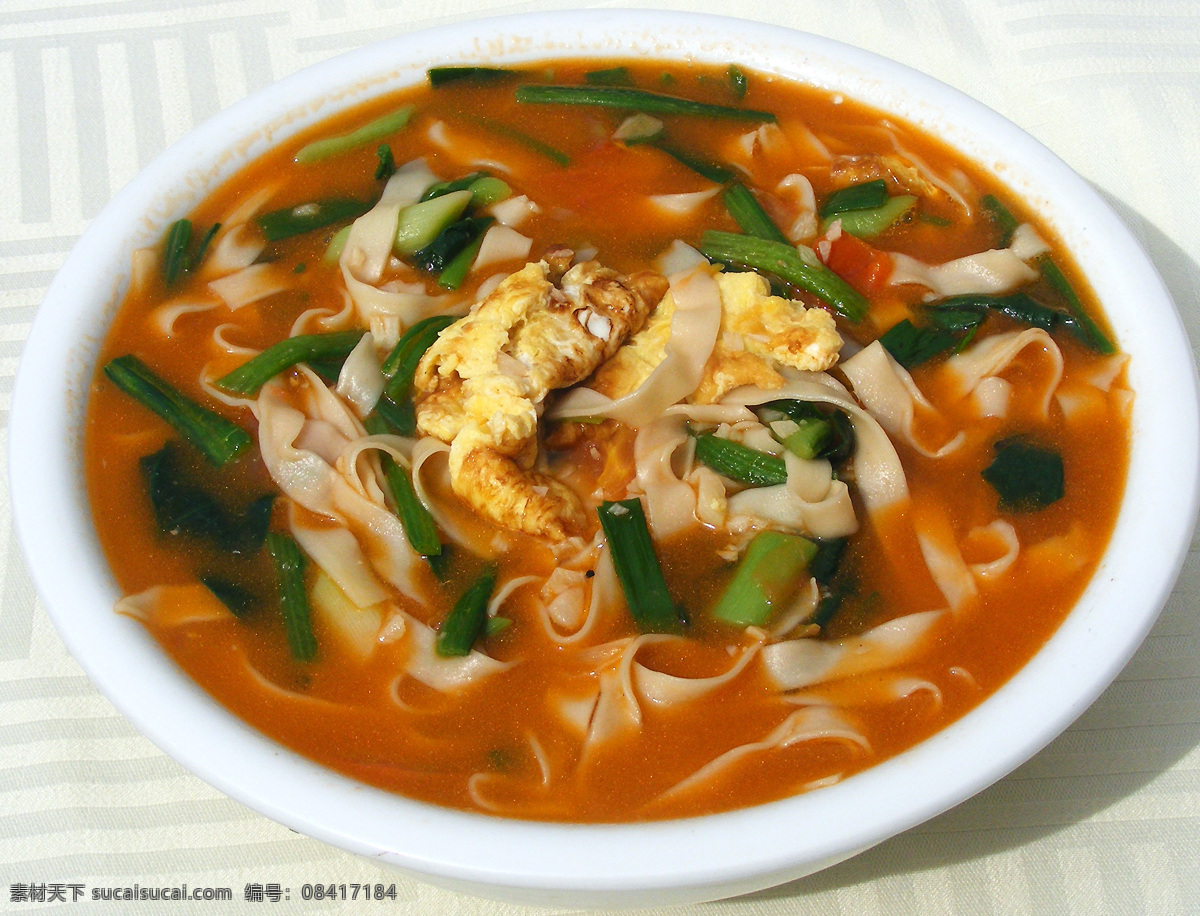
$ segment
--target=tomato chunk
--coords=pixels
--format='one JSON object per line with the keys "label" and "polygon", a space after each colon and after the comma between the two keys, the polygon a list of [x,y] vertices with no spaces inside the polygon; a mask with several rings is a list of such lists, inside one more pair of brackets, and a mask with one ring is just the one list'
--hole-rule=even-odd
{"label": "tomato chunk", "polygon": [[820,244],[816,247],[819,253],[828,248],[822,258],[826,265],[864,295],[876,293],[886,285],[893,268],[892,262],[887,253],[873,247],[855,236],[843,232],[834,239],[827,239],[829,245]]}

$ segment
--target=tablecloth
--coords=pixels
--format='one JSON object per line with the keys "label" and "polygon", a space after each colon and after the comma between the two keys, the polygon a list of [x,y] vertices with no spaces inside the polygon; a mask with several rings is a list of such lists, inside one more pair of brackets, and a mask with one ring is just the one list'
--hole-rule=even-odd
{"label": "tablecloth", "polygon": [[[242,806],[187,772],[134,730],[91,685],[67,652],[38,602],[12,531],[9,495],[0,500],[0,910],[94,912],[504,914],[547,912],[445,892],[294,832]],[[1200,914],[1200,554],[1194,541],[1181,578],[1151,634],[1118,680],[1065,734],[1007,778],[952,811],[821,874],[749,897],[653,912],[749,916],[785,914]],[[353,0],[5,0],[0,5],[0,413],[5,420],[21,349],[45,289],[74,242],[108,199],[164,147],[225,106],[299,68],[376,39],[472,16],[549,9],[551,1]],[[936,76],[1001,112],[1054,150],[1099,190],[1145,246],[1177,302],[1194,348],[1200,338],[1200,6],[1189,0],[697,0],[658,7],[717,13],[806,30],[875,51]],[[231,888],[231,901],[154,904],[92,902],[91,890],[135,884]],[[396,899],[381,903],[300,900],[299,888],[315,883],[396,885]],[[589,5],[558,0],[557,8]]]}

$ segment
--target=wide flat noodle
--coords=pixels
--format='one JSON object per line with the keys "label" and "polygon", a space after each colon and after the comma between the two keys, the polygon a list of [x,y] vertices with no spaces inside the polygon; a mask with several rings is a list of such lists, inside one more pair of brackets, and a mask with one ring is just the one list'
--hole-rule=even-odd
{"label": "wide flat noodle", "polygon": [[855,481],[868,513],[874,514],[908,499],[909,493],[903,469],[894,447],[880,424],[850,396],[846,390],[828,375],[788,369],[782,370],[786,380],[781,388],[768,391],[747,387],[736,389],[725,396],[721,403],[727,405],[753,405],[776,399],[792,399],[829,404],[847,412],[855,431],[857,446],[852,462]]}
{"label": "wide flat noodle", "polygon": [[1010,249],[993,249],[960,258],[938,265],[930,265],[900,252],[889,252],[894,267],[888,281],[890,285],[915,284],[925,286],[940,296],[968,294],[1000,294],[1010,292],[1036,279],[1038,274]]}
{"label": "wide flat noodle", "polygon": [[942,371],[949,376],[959,397],[967,397],[986,379],[999,376],[1028,347],[1037,347],[1043,350],[1050,367],[1041,398],[1041,414],[1048,418],[1055,393],[1062,379],[1064,363],[1061,352],[1051,336],[1039,327],[989,336],[945,361]]}
{"label": "wide flat noodle", "polygon": [[895,619],[855,636],[834,640],[798,639],[770,644],[763,648],[761,654],[768,677],[780,690],[787,691],[852,676],[881,670],[905,663],[923,649],[935,625],[945,619],[945,611],[925,611]]}
{"label": "wide flat noodle", "polygon": [[966,440],[966,434],[961,431],[937,448],[929,448],[919,438],[915,430],[917,409],[936,415],[937,411],[916,385],[907,371],[893,359],[880,342],[876,340],[839,366],[851,384],[856,397],[886,431],[899,436],[926,458],[941,458],[957,450]]}
{"label": "wide flat noodle", "polygon": [[793,711],[773,731],[760,741],[740,745],[722,754],[659,796],[658,801],[664,801],[710,784],[736,763],[746,757],[792,746],[806,741],[829,740],[845,742],[869,751],[871,747],[865,735],[843,715],[833,709],[823,706],[810,706]]}
{"label": "wide flat noodle", "polygon": [[411,677],[435,690],[446,693],[459,691],[484,678],[494,675],[511,667],[510,663],[502,662],[474,649],[468,655],[456,657],[441,657],[436,652],[437,632],[412,616],[400,611],[405,624],[405,639],[409,649],[401,676]]}
{"label": "wide flat noodle", "polygon": [[138,620],[151,627],[162,629],[232,619],[232,612],[208,588],[198,582],[185,585],[155,586],[136,594],[122,597],[113,608],[116,612]]}

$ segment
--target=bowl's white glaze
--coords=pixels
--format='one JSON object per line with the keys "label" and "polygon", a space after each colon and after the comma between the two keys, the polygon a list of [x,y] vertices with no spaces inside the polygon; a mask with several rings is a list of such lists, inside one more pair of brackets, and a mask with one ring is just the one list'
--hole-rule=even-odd
{"label": "bowl's white glaze", "polygon": [[[453,25],[373,45],[297,73],[220,114],[168,150],[112,201],[81,239],[50,287],[27,343],[15,390],[10,429],[10,472],[15,519],[36,585],[63,639],[102,692],[158,746],[220,790],[296,830],[397,866],[436,884],[505,899],[559,906],[646,906],[714,899],[766,887],[825,868],[963,801],[1028,759],[1077,717],[1118,673],[1149,629],[1170,592],[1188,545],[1196,512],[1200,441],[1195,370],[1183,328],[1160,279],[1130,234],[1092,189],[1049,151],[1000,116],[935,80],[861,50],[776,27],[688,14],[615,10],[530,15]],[[210,190],[268,146],[347,104],[422,79],[428,66],[450,62],[501,62],[565,56],[639,56],[729,62],[834,89],[920,124],[997,174],[1047,215],[1100,295],[1123,349],[1131,354],[1130,382],[1137,393],[1129,486],[1111,546],[1079,605],[1044,649],[1012,681],[961,721],[893,760],[835,786],[772,804],[715,816],[643,825],[562,825],[516,822],[444,810],[368,788],[299,758],[234,719],[182,674],[136,622],[110,612],[118,594],[92,529],[81,467],[82,421],[99,343],[121,296],[132,250],[156,241],[169,221],[186,213]]]}

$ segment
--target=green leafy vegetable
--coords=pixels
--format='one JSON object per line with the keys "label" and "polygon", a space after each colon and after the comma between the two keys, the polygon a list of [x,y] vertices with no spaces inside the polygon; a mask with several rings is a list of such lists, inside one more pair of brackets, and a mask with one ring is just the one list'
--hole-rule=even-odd
{"label": "green leafy vegetable", "polygon": [[440,273],[447,270],[457,256],[485,232],[495,219],[490,216],[481,216],[462,219],[444,228],[432,242],[413,254],[413,258],[419,267],[431,273]]}
{"label": "green leafy vegetable", "polygon": [[1056,452],[1031,444],[1018,436],[996,442],[994,447],[996,456],[991,465],[982,472],[982,476],[999,494],[1001,507],[1010,510],[1039,510],[1062,498],[1065,491],[1065,478],[1062,457]]}
{"label": "green leafy vegetable", "polygon": [[744,98],[748,89],[748,80],[745,73],[735,64],[731,64],[726,71],[727,78],[733,95],[739,100]]}
{"label": "green leafy vegetable", "polygon": [[162,449],[138,460],[160,531],[169,535],[187,534],[208,539],[224,550],[236,554],[250,553],[261,547],[267,531],[274,496],[267,494],[254,500],[240,513],[230,512],[205,488],[186,474],[180,466],[179,458],[171,444],[167,443]]}
{"label": "green leafy vegetable", "polygon": [[238,618],[245,618],[255,607],[259,601],[258,597],[254,593],[240,585],[215,576],[207,575],[202,575],[199,580],[206,587]]}
{"label": "green leafy vegetable", "polygon": [[1088,315],[1071,284],[1049,255],[1044,255],[1039,258],[1038,263],[1043,277],[1066,301],[1071,315],[1074,320],[1074,329],[1081,340],[1093,350],[1103,355],[1109,355],[1116,352],[1116,347]]}
{"label": "green leafy vegetable", "polygon": [[166,234],[163,255],[163,274],[165,283],[169,287],[175,283],[188,266],[188,248],[190,243],[192,228],[191,220],[181,219],[171,223]]}
{"label": "green leafy vegetable", "polygon": [[632,77],[628,67],[620,66],[612,68],[592,71],[584,73],[584,80],[588,85],[599,86],[629,87],[633,85]]}
{"label": "green leafy vegetable", "polygon": [[918,327],[906,318],[895,325],[879,338],[880,343],[905,369],[911,369],[924,363],[935,357],[952,349],[958,341],[954,334],[940,327]]}
{"label": "green leafy vegetable", "polygon": [[437,88],[454,83],[465,83],[478,85],[496,83],[514,79],[522,73],[518,70],[497,67],[475,66],[442,66],[427,69],[427,77],[432,88]]}
{"label": "green leafy vegetable", "polygon": [[997,247],[1006,248],[1010,244],[1013,233],[1020,223],[998,198],[988,193],[980,200],[981,204],[988,214],[1000,233]]}
{"label": "green leafy vegetable", "polygon": [[376,180],[386,181],[396,172],[397,168],[391,148],[388,144],[381,144],[377,147],[376,154],[378,160],[374,176]]}

